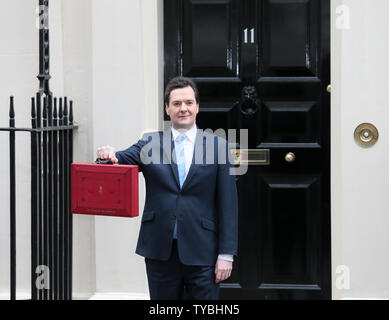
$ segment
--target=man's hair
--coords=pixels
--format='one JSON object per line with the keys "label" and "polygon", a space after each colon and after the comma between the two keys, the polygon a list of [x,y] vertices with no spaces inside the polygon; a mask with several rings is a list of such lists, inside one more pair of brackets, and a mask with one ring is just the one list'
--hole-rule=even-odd
{"label": "man's hair", "polygon": [[170,80],[166,86],[165,90],[164,99],[165,105],[168,105],[170,100],[170,93],[175,89],[179,89],[188,87],[188,86],[192,88],[194,92],[195,96],[196,103],[199,103],[199,92],[197,87],[195,83],[190,78],[184,77],[175,77]]}

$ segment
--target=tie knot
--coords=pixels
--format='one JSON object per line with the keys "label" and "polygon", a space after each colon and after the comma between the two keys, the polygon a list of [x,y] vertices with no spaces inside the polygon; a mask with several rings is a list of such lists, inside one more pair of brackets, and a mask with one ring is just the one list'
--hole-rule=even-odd
{"label": "tie knot", "polygon": [[181,143],[185,140],[186,136],[185,134],[180,134],[178,137],[178,142]]}

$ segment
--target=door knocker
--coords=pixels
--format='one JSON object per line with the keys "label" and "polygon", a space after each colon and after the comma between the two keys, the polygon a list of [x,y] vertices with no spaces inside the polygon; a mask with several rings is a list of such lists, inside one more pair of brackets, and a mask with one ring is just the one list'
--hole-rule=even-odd
{"label": "door knocker", "polygon": [[246,86],[242,89],[241,94],[240,112],[247,118],[251,118],[255,115],[258,110],[258,97],[256,89],[254,86]]}

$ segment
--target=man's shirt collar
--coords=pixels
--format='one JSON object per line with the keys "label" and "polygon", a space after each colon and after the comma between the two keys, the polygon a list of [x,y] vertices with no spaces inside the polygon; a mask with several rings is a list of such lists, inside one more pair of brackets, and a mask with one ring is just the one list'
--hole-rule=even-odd
{"label": "man's shirt collar", "polygon": [[179,135],[183,133],[184,133],[189,140],[193,143],[195,142],[197,131],[197,127],[195,124],[195,126],[191,128],[191,129],[187,131],[183,131],[181,132],[177,130],[172,127],[171,128],[172,133],[174,141],[175,140],[176,140]]}

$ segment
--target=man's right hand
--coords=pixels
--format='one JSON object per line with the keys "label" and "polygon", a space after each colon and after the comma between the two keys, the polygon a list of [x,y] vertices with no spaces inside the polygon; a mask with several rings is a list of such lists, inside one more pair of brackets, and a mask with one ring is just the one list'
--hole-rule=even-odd
{"label": "man's right hand", "polygon": [[116,153],[114,148],[110,146],[105,146],[103,147],[99,147],[97,150],[97,158],[100,159],[104,160],[108,160],[115,164],[118,163],[118,159],[116,158],[115,153]]}

